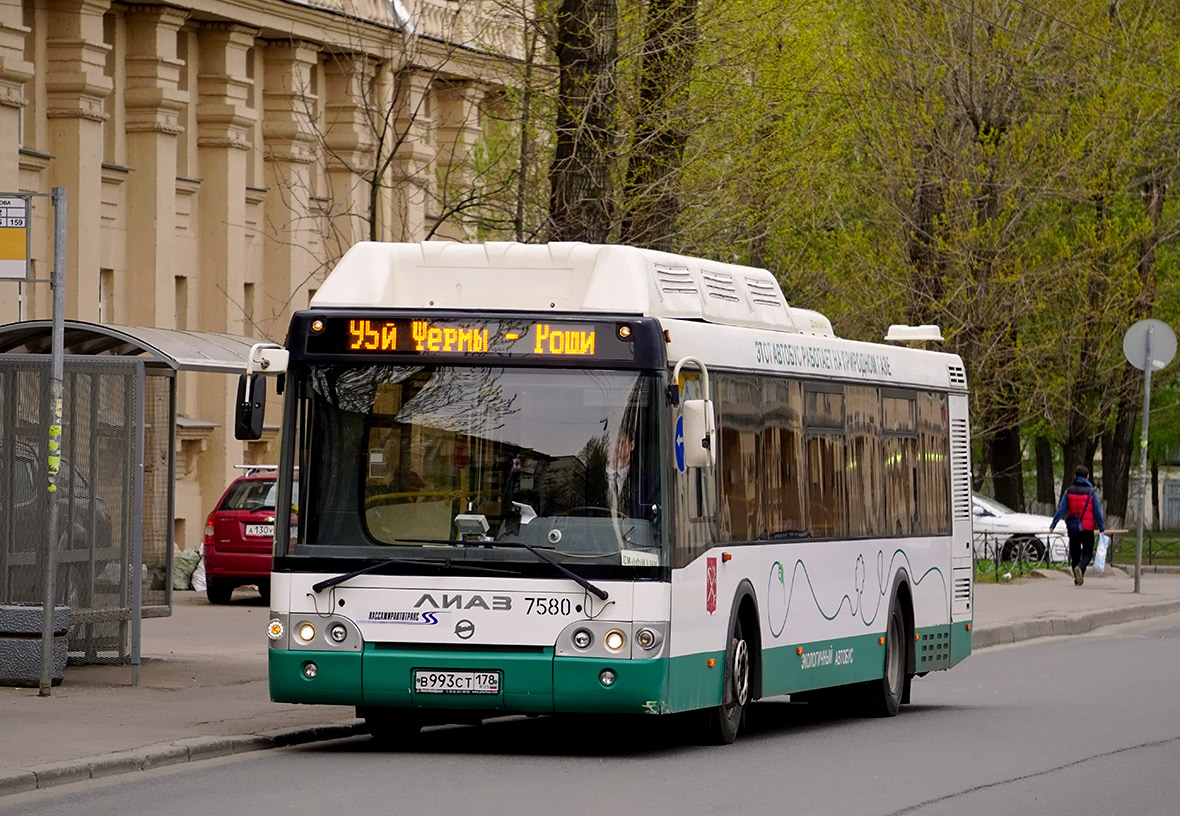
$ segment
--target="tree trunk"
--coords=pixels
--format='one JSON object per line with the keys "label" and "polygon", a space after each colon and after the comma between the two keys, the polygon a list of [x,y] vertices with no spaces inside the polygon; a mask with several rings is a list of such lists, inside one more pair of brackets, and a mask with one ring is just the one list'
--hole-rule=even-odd
{"label": "tree trunk", "polygon": [[939,183],[930,179],[931,173],[928,164],[932,150],[928,149],[922,156],[922,165],[919,170],[920,179],[914,190],[911,202],[913,229],[908,233],[906,248],[909,262],[913,270],[907,319],[913,325],[938,324],[945,291],[945,259],[938,247],[940,216],[944,213],[943,190]]}
{"label": "tree trunk", "polygon": [[1046,436],[1037,436],[1034,440],[1036,475],[1036,501],[1042,504],[1055,505],[1058,499],[1053,468],[1053,460],[1051,442]]}
{"label": "tree trunk", "polygon": [[697,38],[696,18],[697,0],[649,0],[639,84],[640,110],[628,160],[623,199],[626,210],[621,229],[621,242],[666,251],[673,251],[676,223],[680,207],[675,186],[688,136],[684,106],[693,65]]}
{"label": "tree trunk", "polygon": [[991,446],[993,487],[996,500],[1018,512],[1025,512],[1023,484],[1022,462],[1019,427],[1013,423],[999,429],[993,434]]}
{"label": "tree trunk", "polygon": [[[1104,444],[1104,477],[1105,497],[1110,506],[1112,515],[1125,519],[1130,485],[1130,469],[1136,428],[1141,421],[1143,373],[1129,364],[1124,364],[1122,380],[1115,412],[1114,429],[1109,451]],[[1163,208],[1166,196],[1166,185],[1158,175],[1152,175],[1144,184],[1144,200],[1146,214],[1152,225],[1150,233],[1143,237],[1138,265],[1140,291],[1132,306],[1130,324],[1150,316],[1154,302],[1157,269],[1155,248],[1160,239]]]}
{"label": "tree trunk", "polygon": [[1100,194],[1093,197],[1095,228],[1094,244],[1096,249],[1090,268],[1078,270],[1078,275],[1083,277],[1085,288],[1075,313],[1077,329],[1071,341],[1070,371],[1067,392],[1065,439],[1063,445],[1063,485],[1068,486],[1072,481],[1076,467],[1082,465],[1091,466],[1091,456],[1087,456],[1087,450],[1091,449],[1100,424],[1099,407],[1099,357],[1098,348],[1101,332],[1101,311],[1112,266],[1107,245],[1110,217],[1110,203],[1106,196]]}
{"label": "tree trunk", "polygon": [[1141,419],[1141,411],[1142,373],[1130,365],[1124,364],[1115,415],[1114,428],[1103,439],[1103,482],[1104,508],[1113,518],[1126,519],[1130,488],[1130,472],[1137,427]]}
{"label": "tree trunk", "polygon": [[533,146],[531,137],[533,125],[533,77],[539,32],[534,26],[526,36],[525,47],[525,59],[523,81],[523,94],[521,102],[521,121],[516,192],[513,219],[513,233],[516,241],[523,242],[525,238],[525,213],[531,167],[533,159]]}
{"label": "tree trunk", "polygon": [[607,242],[611,225],[611,165],[615,133],[616,73],[618,12],[615,0],[562,0],[558,11],[556,53],[559,69],[555,155],[550,171],[551,192],[549,239],[555,241]]}

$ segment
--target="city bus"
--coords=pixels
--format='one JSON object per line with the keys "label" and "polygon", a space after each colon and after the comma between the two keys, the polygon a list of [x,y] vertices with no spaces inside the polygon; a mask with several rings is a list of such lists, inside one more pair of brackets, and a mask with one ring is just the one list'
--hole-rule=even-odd
{"label": "city bus", "polygon": [[[349,249],[304,309],[294,314],[284,346],[257,345],[239,385],[237,435],[258,438],[269,376],[283,396],[277,506],[292,511],[276,514],[268,631],[270,694],[276,702],[354,706],[375,738],[409,739],[425,725],[516,714],[593,713],[679,715],[707,741],[732,743],[754,700],[788,694],[792,700],[837,700],[869,715],[892,716],[909,700],[913,678],[955,666],[971,652],[972,573],[968,398],[962,360],[918,342],[870,343],[838,338],[823,314],[790,306],[767,270],[617,245],[365,242]],[[903,341],[933,337],[937,327],[891,328]]]}

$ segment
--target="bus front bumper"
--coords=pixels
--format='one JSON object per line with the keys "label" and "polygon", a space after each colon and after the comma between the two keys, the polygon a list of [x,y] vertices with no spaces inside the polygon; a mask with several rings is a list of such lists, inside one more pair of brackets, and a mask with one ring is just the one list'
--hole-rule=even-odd
{"label": "bus front bumper", "polygon": [[[667,711],[668,665],[667,659],[631,660],[557,656],[551,647],[533,652],[394,650],[367,643],[360,652],[269,649],[269,680],[271,699],[276,702],[303,703],[377,707],[529,713],[663,713]],[[436,672],[499,672],[499,690],[494,693],[432,693],[415,690],[415,675],[417,671]]]}

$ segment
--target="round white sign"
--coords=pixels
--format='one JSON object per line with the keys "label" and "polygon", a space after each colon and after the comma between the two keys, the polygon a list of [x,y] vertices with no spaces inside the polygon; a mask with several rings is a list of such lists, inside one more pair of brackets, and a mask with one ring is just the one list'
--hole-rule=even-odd
{"label": "round white sign", "polygon": [[1155,319],[1145,319],[1137,322],[1129,328],[1124,337],[1123,348],[1126,359],[1138,369],[1145,370],[1147,351],[1147,339],[1150,331],[1151,341],[1152,370],[1160,370],[1170,363],[1176,354],[1177,344],[1175,333],[1165,322]]}

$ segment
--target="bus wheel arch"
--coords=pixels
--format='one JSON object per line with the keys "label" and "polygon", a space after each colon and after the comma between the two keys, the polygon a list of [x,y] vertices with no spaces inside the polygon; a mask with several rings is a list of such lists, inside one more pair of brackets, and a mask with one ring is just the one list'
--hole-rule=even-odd
{"label": "bus wheel arch", "polygon": [[731,613],[731,631],[734,619],[740,621],[743,635],[748,644],[750,665],[749,682],[749,700],[761,699],[763,691],[762,641],[760,621],[755,593],[752,584],[747,580],[743,580],[738,588]]}
{"label": "bus wheel arch", "polygon": [[762,678],[761,634],[754,591],[749,581],[743,580],[735,593],[730,613],[723,668],[721,703],[708,711],[707,732],[711,743],[732,744],[744,722],[749,702],[761,696]]}

